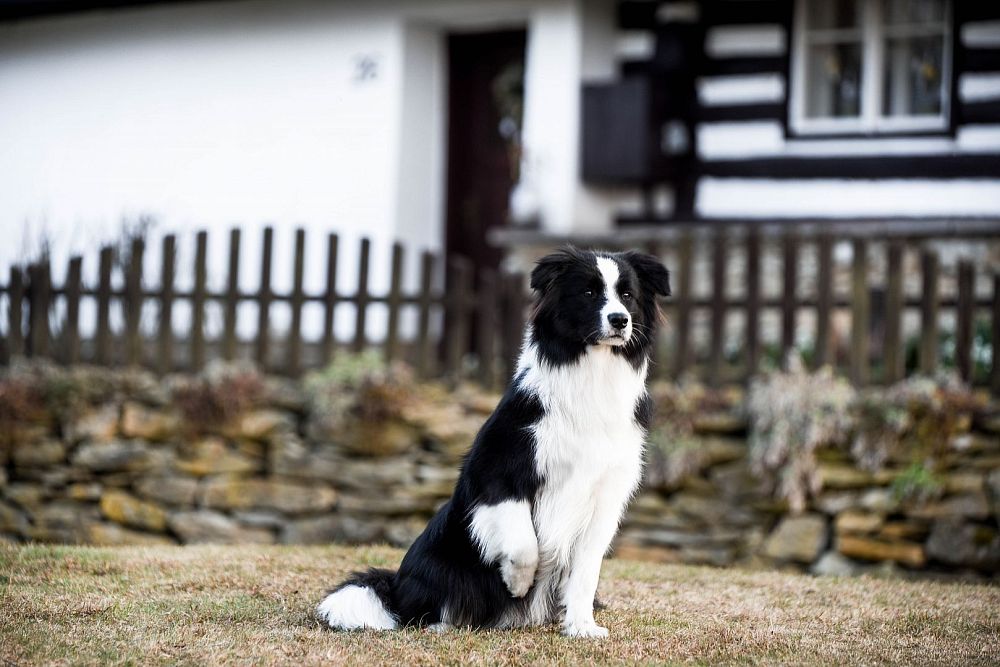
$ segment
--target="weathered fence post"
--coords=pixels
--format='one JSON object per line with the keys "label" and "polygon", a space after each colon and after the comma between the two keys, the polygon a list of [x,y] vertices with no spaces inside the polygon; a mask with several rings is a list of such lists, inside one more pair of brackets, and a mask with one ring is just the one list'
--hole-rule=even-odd
{"label": "weathered fence post", "polygon": [[324,324],[322,342],[322,362],[324,366],[330,363],[335,353],[335,312],[338,298],[337,289],[338,253],[339,238],[337,234],[331,232],[328,236],[327,249],[327,264],[326,285],[323,302],[324,306]]}
{"label": "weathered fence post", "polygon": [[975,273],[973,264],[969,260],[964,260],[959,263],[958,270],[958,293],[956,319],[955,356],[956,366],[963,381],[971,383],[973,376],[972,346],[974,331],[974,321],[973,317],[975,292]]}
{"label": "weathered fence post", "polygon": [[993,291],[991,307],[992,359],[990,378],[990,385],[992,394],[996,396],[1000,394],[1000,273],[994,273],[992,283]]}
{"label": "weathered fence post", "polygon": [[50,334],[49,321],[50,300],[49,277],[49,266],[48,259],[46,258],[28,266],[29,282],[29,355],[36,358],[44,358],[48,356],[48,350]]}
{"label": "weathered fence post", "polygon": [[174,365],[172,317],[173,310],[175,269],[176,259],[176,238],[171,234],[164,237],[162,243],[160,305],[159,310],[157,370],[162,374],[172,372]]}
{"label": "weathered fence post", "polygon": [[851,276],[851,307],[852,315],[851,330],[850,379],[856,386],[862,386],[868,383],[870,319],[869,287],[867,277],[867,243],[864,239],[856,238],[853,242],[853,254]]}
{"label": "weathered fence post", "polygon": [[746,238],[746,265],[747,269],[746,282],[746,315],[745,336],[746,358],[746,379],[748,383],[758,372],[760,359],[759,320],[761,300],[760,277],[760,265],[761,243],[760,234],[756,228],[751,228]]}
{"label": "weathered fence post", "polygon": [[23,356],[25,352],[25,344],[22,318],[24,294],[24,280],[22,268],[16,266],[11,266],[9,274],[8,299],[8,350],[11,358]]}
{"label": "weathered fence post", "polygon": [[904,305],[903,282],[903,245],[901,241],[893,240],[888,245],[887,254],[886,307],[884,347],[884,381],[889,385],[902,379],[904,358],[902,346],[902,313]]}
{"label": "weathered fence post", "polygon": [[725,317],[725,286],[727,243],[725,228],[720,228],[713,233],[711,258],[712,264],[712,292],[710,310],[711,317],[709,376],[709,385],[717,388],[721,380]]}
{"label": "weathered fence post", "polygon": [[433,253],[426,251],[422,254],[421,263],[420,292],[418,298],[418,324],[416,357],[418,374],[425,378],[431,375],[434,371],[434,367],[430,334],[430,320],[432,300],[433,279],[435,268],[436,258]]}
{"label": "weathered fence post", "polygon": [[482,269],[480,277],[480,287],[476,300],[478,315],[476,328],[477,344],[477,352],[479,359],[479,380],[486,388],[491,388],[495,385],[495,381],[497,309],[497,277],[495,272],[489,269]]}
{"label": "weathered fence post", "polygon": [[272,296],[271,289],[271,277],[273,242],[273,229],[269,226],[263,230],[262,254],[260,272],[260,280],[257,297],[258,311],[257,334],[255,357],[257,363],[261,370],[265,372],[269,369],[270,325],[269,319]]}
{"label": "weathered fence post", "polygon": [[454,380],[460,379],[462,371],[462,361],[468,346],[468,324],[469,284],[472,278],[472,264],[467,258],[457,256],[449,259],[450,277],[448,291],[446,297],[449,327],[445,340],[446,352],[446,372]]}
{"label": "weathered fence post", "polygon": [[128,365],[135,366],[141,363],[141,352],[140,325],[143,306],[142,281],[144,242],[141,238],[134,238],[130,244],[129,261],[126,279],[126,294],[124,311],[126,320],[126,361]]}
{"label": "weathered fence post", "polygon": [[679,378],[684,373],[690,361],[691,291],[693,256],[693,240],[689,232],[685,232],[678,241],[677,249],[678,255],[678,278],[676,306],[676,346],[674,362],[674,375]]}
{"label": "weathered fence post", "polygon": [[233,228],[230,232],[227,288],[225,297],[224,318],[224,329],[222,345],[222,357],[226,360],[235,359],[237,338],[236,334],[239,297],[239,273],[241,232],[239,228]]}
{"label": "weathered fence post", "polygon": [[795,340],[797,313],[797,303],[796,290],[798,279],[798,237],[792,232],[788,232],[783,236],[782,251],[783,279],[782,288],[781,323],[781,364],[785,363],[789,353],[795,346]]}
{"label": "weathered fence post", "polygon": [[64,291],[66,302],[66,312],[63,339],[65,347],[63,362],[67,364],[74,364],[80,361],[79,311],[82,285],[82,257],[76,256],[70,259],[67,271]]}
{"label": "weathered fence post", "polygon": [[392,245],[390,285],[387,301],[388,314],[384,353],[385,361],[390,362],[397,358],[399,353],[398,339],[399,317],[401,305],[404,252],[402,245],[397,242]]}
{"label": "weathered fence post", "polygon": [[831,314],[833,303],[832,240],[828,234],[824,233],[818,237],[816,246],[818,267],[816,289],[816,297],[817,301],[815,350],[813,367],[817,369],[829,363],[835,364],[836,360],[831,356]]}
{"label": "weathered fence post", "polygon": [[368,291],[370,247],[370,239],[362,238],[360,244],[357,287],[355,299],[356,312],[355,327],[355,335],[352,348],[355,353],[359,353],[364,350],[366,343],[366,328],[367,308],[370,298]]}
{"label": "weathered fence post", "polygon": [[191,300],[191,323],[190,364],[192,372],[198,372],[204,367],[205,359],[205,333],[204,329],[207,274],[207,231],[198,231],[196,238],[195,270],[194,287]]}
{"label": "weathered fence post", "polygon": [[286,371],[289,376],[296,377],[301,373],[301,361],[302,341],[301,332],[302,312],[304,301],[303,283],[304,277],[305,229],[296,229],[294,250],[293,285],[290,300],[291,317],[286,346]]}
{"label": "weathered fence post", "polygon": [[96,348],[95,360],[99,365],[110,365],[111,361],[110,303],[111,297],[111,283],[113,260],[113,248],[105,247],[100,250],[99,267],[99,279],[97,299]]}
{"label": "weathered fence post", "polygon": [[939,263],[937,255],[931,251],[925,250],[921,256],[922,279],[921,314],[920,356],[920,372],[926,375],[931,375],[936,371],[938,358],[938,317],[939,299],[938,295]]}

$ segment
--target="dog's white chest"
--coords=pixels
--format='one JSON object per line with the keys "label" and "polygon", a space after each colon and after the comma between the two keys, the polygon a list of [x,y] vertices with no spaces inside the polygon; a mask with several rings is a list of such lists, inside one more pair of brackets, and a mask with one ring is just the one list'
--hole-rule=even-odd
{"label": "dog's white chest", "polygon": [[569,564],[576,543],[595,521],[612,521],[617,524],[626,503],[641,478],[644,432],[635,422],[635,406],[645,392],[645,366],[638,370],[606,348],[595,347],[576,364],[542,371],[530,369],[523,382],[536,392],[545,408],[545,416],[534,426],[536,466],[543,480],[533,505],[533,517],[542,559],[555,563]]}

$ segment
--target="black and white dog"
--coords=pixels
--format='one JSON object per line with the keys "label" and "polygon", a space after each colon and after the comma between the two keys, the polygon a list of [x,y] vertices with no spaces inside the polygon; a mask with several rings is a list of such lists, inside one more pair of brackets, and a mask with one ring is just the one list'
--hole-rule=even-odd
{"label": "black and white dog", "polygon": [[607,629],[594,622],[593,607],[602,562],[628,502],[640,482],[645,431],[650,414],[646,380],[652,336],[659,314],[655,298],[670,294],[668,270],[654,257],[634,252],[614,254],[567,248],[541,259],[531,275],[531,286],[537,295],[515,376],[493,415],[484,424],[466,458],[452,498],[434,516],[403,558],[398,572],[376,569],[352,575],[321,602],[316,612],[321,620],[335,629],[391,629],[407,626],[506,628],[562,622],[562,633],[574,637],[606,637]]}

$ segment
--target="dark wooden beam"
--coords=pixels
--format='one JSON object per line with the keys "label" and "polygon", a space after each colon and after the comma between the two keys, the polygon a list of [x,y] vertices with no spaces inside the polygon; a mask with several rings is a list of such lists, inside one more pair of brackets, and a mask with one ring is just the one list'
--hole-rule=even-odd
{"label": "dark wooden beam", "polygon": [[936,156],[920,155],[902,156],[828,157],[762,158],[758,159],[703,161],[697,164],[698,173],[705,176],[779,179],[786,178],[809,179],[815,178],[892,179],[923,178],[947,179],[964,178],[1000,178],[1000,154],[976,154],[972,155],[944,155]]}

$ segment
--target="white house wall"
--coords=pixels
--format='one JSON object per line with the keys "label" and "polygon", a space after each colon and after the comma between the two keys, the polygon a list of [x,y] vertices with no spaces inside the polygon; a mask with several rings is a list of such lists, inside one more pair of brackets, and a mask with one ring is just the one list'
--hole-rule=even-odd
{"label": "white house wall", "polygon": [[[118,236],[123,220],[148,215],[158,221],[152,238],[176,231],[180,247],[178,274],[181,284],[190,284],[194,229],[209,229],[210,284],[222,286],[230,226],[243,228],[241,284],[254,290],[259,273],[260,231],[266,222],[275,225],[274,288],[289,289],[294,227],[306,228],[306,290],[323,288],[327,231],[341,233],[340,285],[349,291],[354,285],[357,245],[362,234],[373,239],[372,288],[385,288],[390,241],[397,237],[413,250],[441,248],[443,243],[446,85],[444,35],[448,31],[518,26],[528,28],[524,130],[526,163],[546,226],[569,231],[578,215],[580,192],[577,159],[579,86],[583,70],[583,35],[588,13],[608,22],[600,28],[612,34],[611,0],[499,0],[495,2],[380,0],[362,3],[253,0],[235,3],[186,3],[0,24],[0,225],[7,242],[0,245],[0,267],[29,255],[43,232],[53,239],[57,282],[69,253],[85,254],[85,280],[96,278],[96,247]],[[147,251],[148,281],[158,279],[159,247],[154,243]],[[320,310],[307,308],[304,327],[313,334],[320,328]],[[586,68],[611,59],[611,46],[602,46]],[[241,312],[240,329],[248,334],[255,316]],[[383,322],[377,315],[370,320],[372,335],[378,335]],[[408,267],[412,277],[418,264],[414,253]],[[277,307],[278,326],[285,316]]]}

